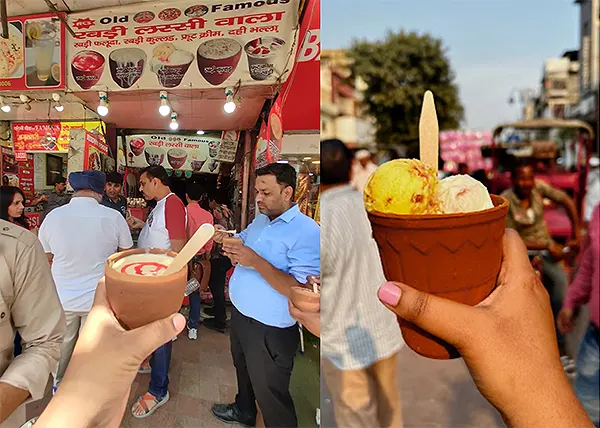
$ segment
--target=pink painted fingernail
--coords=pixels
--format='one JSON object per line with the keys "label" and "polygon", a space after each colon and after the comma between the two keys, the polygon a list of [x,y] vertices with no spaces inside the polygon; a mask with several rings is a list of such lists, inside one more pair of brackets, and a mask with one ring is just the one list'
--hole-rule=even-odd
{"label": "pink painted fingernail", "polygon": [[391,306],[396,306],[400,299],[401,294],[401,290],[394,284],[390,282],[387,282],[380,287],[378,291],[378,296],[381,301]]}

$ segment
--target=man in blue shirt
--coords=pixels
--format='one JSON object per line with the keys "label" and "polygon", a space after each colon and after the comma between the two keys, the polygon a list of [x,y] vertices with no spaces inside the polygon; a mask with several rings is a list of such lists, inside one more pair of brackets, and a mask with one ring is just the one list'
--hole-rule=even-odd
{"label": "man in blue shirt", "polygon": [[[255,427],[257,411],[256,400],[260,407],[266,427],[297,427],[298,423],[294,406],[289,390],[290,378],[299,341],[299,332],[295,321],[290,315],[288,301],[291,287],[306,283],[306,276],[320,274],[320,227],[310,218],[301,213],[294,201],[296,182],[296,171],[290,165],[274,163],[256,171],[256,200],[260,213],[246,229],[236,236],[244,242],[242,246],[231,245],[226,239],[222,248],[236,266],[230,282],[229,293],[233,305],[230,337],[232,354],[237,373],[238,393],[233,404],[215,404],[212,409],[214,416],[226,422]],[[215,242],[222,242],[225,234],[219,231],[214,237]]]}

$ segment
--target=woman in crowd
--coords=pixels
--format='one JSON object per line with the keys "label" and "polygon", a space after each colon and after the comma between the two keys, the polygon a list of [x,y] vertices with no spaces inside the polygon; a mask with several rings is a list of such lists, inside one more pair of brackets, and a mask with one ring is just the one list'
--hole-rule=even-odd
{"label": "woman in crowd", "polygon": [[24,212],[24,206],[25,196],[20,188],[12,186],[0,186],[0,218],[23,227],[28,228]]}
{"label": "woman in crowd", "polygon": [[[25,198],[24,194],[20,188],[12,186],[0,186],[0,218],[7,221],[28,229],[28,227],[24,212],[24,204]],[[20,355],[22,351],[21,338],[17,332],[15,337],[14,346],[14,357]]]}

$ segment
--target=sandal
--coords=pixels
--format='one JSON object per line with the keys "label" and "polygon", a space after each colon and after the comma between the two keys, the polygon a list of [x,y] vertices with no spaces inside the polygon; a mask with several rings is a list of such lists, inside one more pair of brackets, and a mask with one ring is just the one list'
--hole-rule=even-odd
{"label": "sandal", "polygon": [[[161,399],[159,399],[151,394],[149,392],[138,398],[136,402],[132,407],[131,411],[134,417],[140,419],[146,418],[151,415],[160,407],[168,402],[169,398],[169,393],[167,390],[167,394]],[[135,412],[136,406],[141,407],[144,412],[138,416]],[[152,403],[150,407],[148,403]]]}

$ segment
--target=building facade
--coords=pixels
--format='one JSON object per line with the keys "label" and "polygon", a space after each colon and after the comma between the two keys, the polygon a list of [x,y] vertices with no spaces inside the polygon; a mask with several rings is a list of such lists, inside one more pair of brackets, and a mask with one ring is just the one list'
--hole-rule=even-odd
{"label": "building facade", "polygon": [[549,58],[544,61],[543,76],[541,82],[540,96],[538,102],[536,116],[547,118],[565,118],[570,110],[578,104],[580,95],[579,84],[580,65],[577,51],[569,51],[559,58]]}
{"label": "building facade", "polygon": [[344,50],[322,50],[321,58],[321,139],[336,138],[341,140],[353,148],[363,147],[370,149],[375,149],[374,129],[374,121],[365,114],[362,104],[362,95],[366,84],[359,78],[352,78],[349,67],[350,63]]}
{"label": "building facade", "polygon": [[579,4],[580,12],[580,71],[579,76],[580,98],[578,104],[569,110],[568,115],[569,117],[581,119],[598,126],[598,95],[600,79],[600,0],[576,0],[575,3]]}

